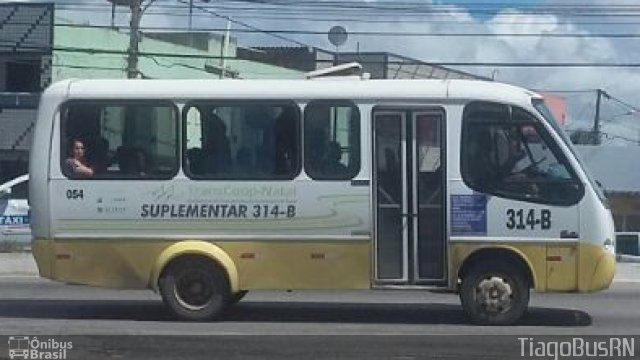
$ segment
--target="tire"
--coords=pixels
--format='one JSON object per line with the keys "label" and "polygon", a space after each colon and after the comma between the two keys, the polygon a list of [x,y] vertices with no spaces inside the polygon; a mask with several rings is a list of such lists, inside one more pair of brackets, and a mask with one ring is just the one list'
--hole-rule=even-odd
{"label": "tire", "polygon": [[511,325],[520,319],[526,310],[529,302],[529,284],[523,271],[517,267],[494,264],[478,264],[470,269],[462,280],[460,295],[462,306],[468,317],[475,323],[479,325]]}
{"label": "tire", "polygon": [[166,267],[159,280],[159,289],[164,302],[174,315],[183,320],[196,321],[214,320],[220,316],[225,308],[226,302],[230,295],[228,279],[225,271],[211,260],[200,257],[186,257],[175,260]]}
{"label": "tire", "polygon": [[242,290],[240,291],[239,291],[234,294],[230,294],[230,296],[228,297],[226,305],[229,306],[235,305],[245,297],[245,295],[249,292],[246,290]]}

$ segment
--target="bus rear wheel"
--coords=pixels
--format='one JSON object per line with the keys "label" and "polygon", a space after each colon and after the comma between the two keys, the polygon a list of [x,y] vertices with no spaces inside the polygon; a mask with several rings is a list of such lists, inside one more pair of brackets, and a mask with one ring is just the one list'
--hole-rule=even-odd
{"label": "bus rear wheel", "polygon": [[168,265],[161,275],[159,282],[160,293],[165,303],[175,316],[184,320],[197,321],[213,320],[220,316],[224,309],[230,294],[228,280],[225,272],[218,266],[210,260],[202,257],[186,257],[177,259]]}
{"label": "bus rear wheel", "polygon": [[478,264],[469,270],[463,278],[460,293],[461,302],[464,310],[473,322],[480,325],[511,325],[520,319],[526,310],[529,302],[529,287],[525,275],[520,269],[492,264]]}

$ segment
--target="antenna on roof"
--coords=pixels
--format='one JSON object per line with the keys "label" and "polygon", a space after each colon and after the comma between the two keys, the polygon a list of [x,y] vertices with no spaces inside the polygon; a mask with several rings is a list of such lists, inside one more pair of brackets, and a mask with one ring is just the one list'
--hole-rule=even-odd
{"label": "antenna on roof", "polygon": [[309,72],[305,73],[305,78],[310,79],[333,77],[356,77],[362,79],[369,79],[370,74],[362,72],[363,68],[362,65],[356,62],[351,62]]}
{"label": "antenna on roof", "polygon": [[334,64],[336,64],[338,59],[339,51],[339,47],[345,43],[348,37],[347,30],[342,26],[333,26],[328,33],[328,38],[331,44],[335,46],[334,60]]}
{"label": "antenna on roof", "polygon": [[348,34],[345,28],[341,26],[334,26],[329,30],[328,37],[329,41],[337,48],[345,43],[348,37]]}

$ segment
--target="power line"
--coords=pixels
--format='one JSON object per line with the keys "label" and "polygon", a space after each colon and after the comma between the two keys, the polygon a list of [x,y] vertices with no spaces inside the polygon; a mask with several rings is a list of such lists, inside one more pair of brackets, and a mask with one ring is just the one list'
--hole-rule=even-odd
{"label": "power line", "polygon": [[[256,27],[243,22],[238,20],[232,19],[231,17],[219,14],[215,12],[202,7],[198,5],[192,5],[193,6],[201,11],[208,13],[217,17],[225,19],[230,22],[247,28],[253,31],[264,33],[283,40],[294,43],[301,46],[310,47],[310,45],[282,36],[275,34],[270,33]],[[187,1],[177,0],[179,2],[185,4],[190,5]]]}
{"label": "power line", "polygon": [[[494,12],[505,8],[548,13],[596,13],[600,14],[640,11],[640,6],[635,5],[621,4],[617,5],[613,4],[605,5],[586,3],[571,5],[537,5],[515,4],[511,2],[493,3],[467,3],[474,6],[462,7],[457,7],[452,4],[434,4],[422,2],[382,1],[371,2],[353,1],[306,1],[302,0],[288,1],[254,1],[250,0],[242,1],[227,1],[221,0],[216,3],[236,4],[267,5],[285,7],[302,7],[329,8],[380,9],[386,10],[395,9],[405,9],[409,10],[424,9],[432,11],[461,12]],[[69,1],[61,3],[62,5],[85,6],[110,6],[101,2],[76,2]],[[164,8],[176,8],[176,5],[164,3],[158,5]]]}
{"label": "power line", "polygon": [[636,113],[640,112],[640,108],[637,107],[619,99],[608,94],[608,99],[613,101]]}
{"label": "power line", "polygon": [[[499,6],[485,7],[476,6],[460,8],[449,5],[439,5],[419,3],[387,2],[365,2],[357,1],[346,2],[324,1],[317,2],[301,1],[217,1],[216,5],[208,6],[196,5],[202,9],[214,9],[218,11],[225,9],[236,11],[257,11],[261,13],[268,11],[273,11],[280,14],[284,12],[294,12],[299,13],[305,11],[316,15],[320,13],[344,14],[345,12],[372,13],[385,13],[395,15],[401,14],[428,15],[459,14],[495,14],[497,10],[502,10],[508,5],[512,8],[525,9],[523,14],[513,13],[505,14],[510,17],[537,15],[556,15],[564,17],[640,17],[640,6],[609,6],[582,4],[578,6],[567,7],[551,6],[514,7],[512,3]],[[67,2],[63,6],[74,6],[69,10],[74,10],[80,7],[105,8],[106,4],[77,3]],[[178,5],[166,4],[158,4],[155,8],[171,10],[181,9]],[[240,6],[244,3],[252,6]]]}
{"label": "power line", "polygon": [[[445,23],[466,25],[471,24],[479,25],[482,24],[472,20],[456,19],[443,19],[442,15],[432,14],[434,15],[409,13],[393,14],[396,17],[402,17],[402,19],[385,18],[369,19],[357,19],[359,18],[377,16],[382,14],[367,12],[353,12],[348,18],[342,17],[328,17],[331,16],[343,16],[347,11],[329,11],[319,12],[311,10],[307,11],[301,11],[270,9],[262,9],[248,8],[244,9],[236,8],[220,8],[216,10],[220,14],[228,13],[235,18],[241,17],[265,19],[270,20],[287,19],[313,21],[334,21],[372,23],[418,23],[441,24]],[[518,16],[514,15],[509,17],[509,21],[492,21],[492,24],[550,24],[555,25],[559,22],[546,20],[538,21],[532,20],[529,15],[521,21],[514,21]],[[592,20],[588,21],[581,21],[573,20],[569,23],[579,25],[614,25],[618,26],[627,25],[637,25],[637,21],[596,21]],[[207,14],[195,14],[179,13],[168,11],[154,10],[147,13],[151,15],[177,17],[203,17]],[[59,8],[63,10],[78,12],[89,12],[94,13],[98,10],[104,10],[87,8],[81,9],[73,7],[71,8]],[[124,15],[127,13],[118,10],[117,14]],[[629,15],[626,17],[640,17],[640,15]],[[312,14],[313,17],[304,17]],[[571,19],[560,19],[567,21]]]}
{"label": "power line", "polygon": [[[435,61],[426,62],[417,60],[413,61],[406,61],[358,61],[364,64],[377,64],[412,65],[456,66],[504,67],[547,67],[551,68],[566,67],[640,67],[640,63],[608,63],[604,62],[598,63],[550,63],[546,62],[534,63],[510,62],[457,62]],[[193,54],[162,53],[154,52],[140,52],[140,56],[153,56],[173,58],[191,58],[214,59],[241,60],[246,59],[234,56],[216,56]],[[52,50],[62,51],[75,52],[114,54],[127,54],[123,51],[102,49],[95,49],[73,48],[56,47]]]}
{"label": "power line", "polygon": [[[233,11],[233,18],[245,18],[269,20],[294,20],[312,22],[366,23],[377,24],[383,23],[396,24],[416,23],[421,24],[452,24],[468,26],[479,26],[483,24],[473,20],[457,19],[442,19],[440,16],[426,19],[424,15],[420,14],[404,14],[402,19],[392,18],[377,18],[369,19],[357,18],[369,16],[365,14],[354,13],[349,17],[326,17],[332,14],[318,14],[314,17],[301,16],[299,12],[282,11],[273,9],[265,11],[260,11],[256,9],[245,9],[240,12],[229,9],[218,9],[220,14]],[[637,21],[603,21],[572,21],[571,24],[576,25],[588,25],[611,26],[622,27],[628,25],[637,26]],[[559,22],[555,20],[538,20],[526,19],[526,21],[515,22],[513,21],[499,21],[495,20],[490,23],[493,25],[555,25]],[[178,13],[169,11],[155,10],[148,10],[145,15],[157,16],[180,17],[205,17],[209,14],[200,14]],[[94,12],[97,10],[88,8],[80,9],[73,7],[59,7],[60,9],[78,12]],[[120,15],[125,15],[127,12],[119,10],[115,12]],[[291,14],[288,16],[283,16],[287,14]],[[246,14],[251,11],[252,13]]]}
{"label": "power line", "polygon": [[[458,33],[452,32],[409,32],[387,31],[351,31],[350,35],[371,36],[383,36],[440,37],[444,36],[449,37],[531,37],[554,38],[640,38],[640,33],[594,33],[582,34],[560,33],[485,33],[460,32]],[[266,30],[253,27],[246,29],[231,29],[230,32],[239,33],[262,33],[275,36],[279,34],[316,35],[327,35],[327,30],[296,30],[274,29]],[[94,25],[70,24],[59,24],[55,26],[66,27],[85,28],[118,29],[129,28],[124,26]],[[170,27],[166,26],[158,27],[147,26],[138,28],[141,30],[188,30],[188,28],[181,26],[176,26]],[[228,30],[225,28],[191,28],[192,31],[222,32]],[[304,46],[309,46],[309,45],[287,38],[277,36],[278,38],[292,42]]]}
{"label": "power line", "polygon": [[[433,61],[409,60],[387,61],[365,60],[357,60],[363,64],[415,65],[452,66],[498,67],[527,68],[535,67],[546,68],[563,68],[568,67],[583,68],[587,67],[602,68],[636,68],[640,67],[640,62],[626,63],[600,62],[568,62],[562,63],[540,62],[471,62],[449,61]],[[92,54],[102,54],[127,55],[127,51],[95,48],[67,47],[32,46],[25,45],[20,48],[27,50],[74,52]],[[152,56],[172,58],[188,58],[238,60],[246,60],[245,58],[234,56],[222,56],[199,54],[187,54],[154,52],[140,52],[140,56]],[[8,41],[0,39],[0,43]],[[0,44],[0,51],[2,47]]]}
{"label": "power line", "polygon": [[[614,63],[616,62],[564,62],[560,63],[546,62],[495,62],[469,61],[465,62],[459,61],[451,61],[435,60],[431,61],[411,60],[385,61],[367,60],[360,59],[359,62],[363,64],[374,64],[409,65],[459,66],[527,68],[565,68],[569,67],[578,68],[636,68],[640,67],[640,62]],[[45,46],[41,44],[29,45],[29,42],[23,42],[19,48],[26,50],[45,52],[57,51],[66,52],[74,52],[92,54],[107,54],[124,55],[128,52],[121,50],[117,50],[94,48],[49,46]],[[243,58],[235,56],[219,56],[206,54],[187,54],[156,52],[140,52],[140,55],[174,58],[189,58],[237,60],[245,60]],[[3,47],[11,47],[6,45],[2,47],[2,43],[14,45],[15,41],[0,38],[0,52]]]}
{"label": "power line", "polygon": [[55,67],[69,68],[78,69],[99,70],[111,70],[109,71],[115,70],[122,71],[127,70],[123,67],[118,68],[116,67],[94,66],[86,65],[79,65],[61,64],[57,63],[59,64],[53,64],[50,66]]}

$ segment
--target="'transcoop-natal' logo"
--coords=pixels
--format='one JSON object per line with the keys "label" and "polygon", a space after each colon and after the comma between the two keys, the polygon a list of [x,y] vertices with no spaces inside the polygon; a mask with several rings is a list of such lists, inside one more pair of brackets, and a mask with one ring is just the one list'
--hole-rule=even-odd
{"label": "'transcoop-natal' logo", "polygon": [[9,359],[42,360],[50,360],[48,359],[62,360],[67,358],[67,351],[73,348],[72,341],[59,341],[49,338],[41,340],[36,337],[22,336],[10,336],[8,341],[9,355]]}

